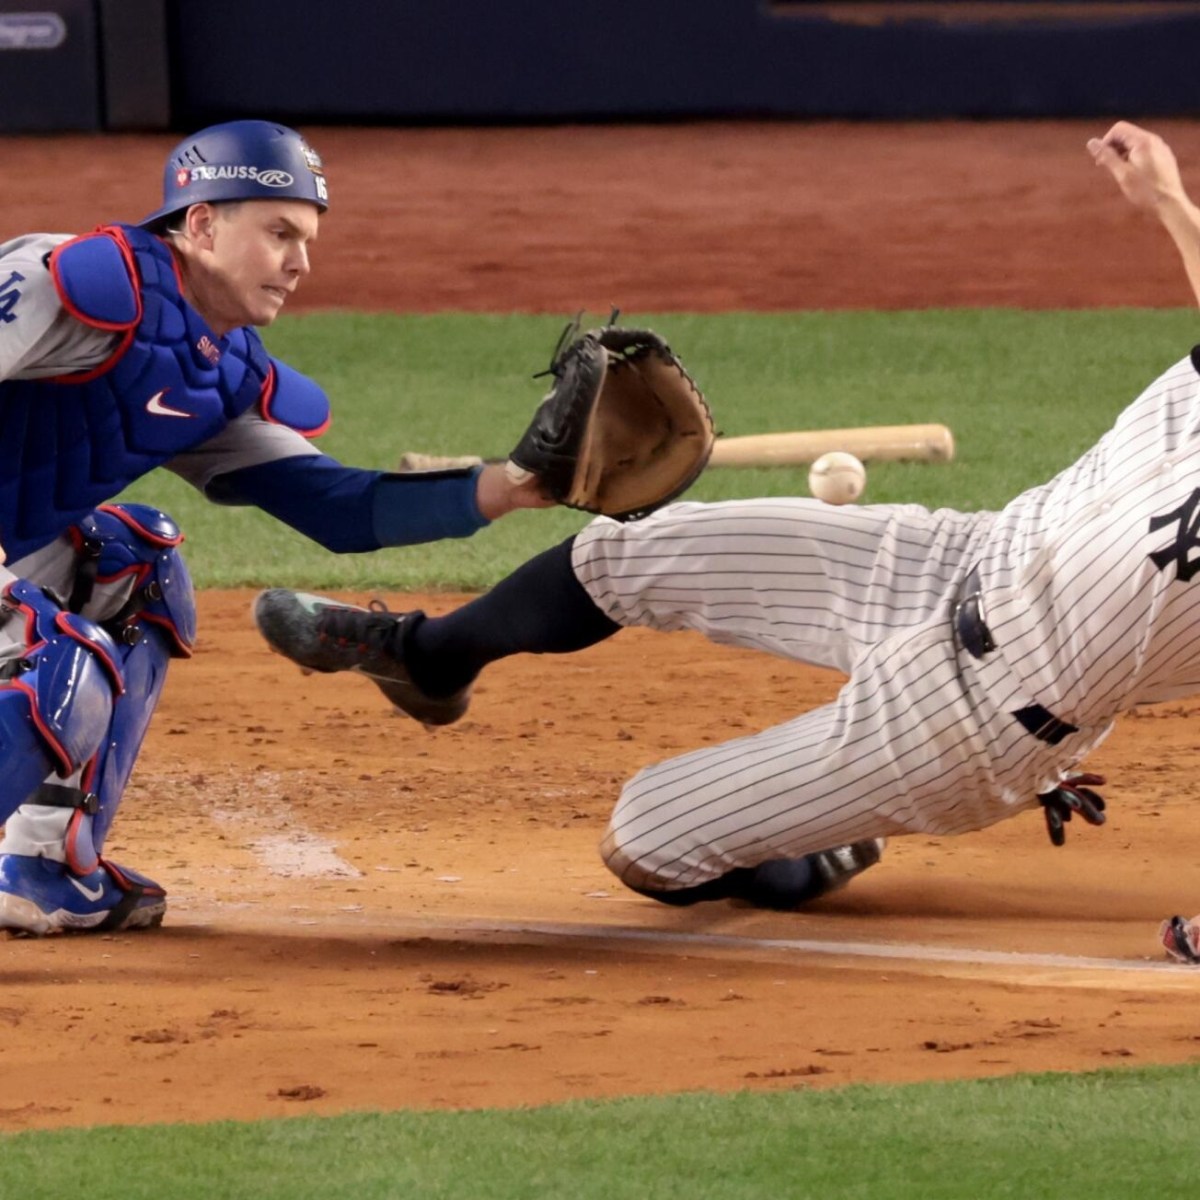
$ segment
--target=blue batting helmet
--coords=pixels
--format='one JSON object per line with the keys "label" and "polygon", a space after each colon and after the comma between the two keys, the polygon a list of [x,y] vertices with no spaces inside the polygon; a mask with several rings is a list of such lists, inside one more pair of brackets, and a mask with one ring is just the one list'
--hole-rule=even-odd
{"label": "blue batting helmet", "polygon": [[211,126],[183,140],[171,151],[164,168],[162,206],[139,223],[143,228],[160,229],[168,218],[196,203],[258,199],[292,199],[312,202],[322,213],[328,206],[328,192],[320,156],[310,148],[301,135],[288,127],[260,120],[241,120]]}

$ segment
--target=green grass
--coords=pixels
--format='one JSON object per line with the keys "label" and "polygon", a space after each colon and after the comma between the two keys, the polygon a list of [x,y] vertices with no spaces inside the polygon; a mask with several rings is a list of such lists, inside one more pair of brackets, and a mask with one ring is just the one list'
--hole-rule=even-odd
{"label": "green grass", "polygon": [[1011,1197],[1021,1200],[1121,1200],[1196,1196],[1198,1189],[1190,1153],[1200,1112],[1200,1069],[1188,1067],[1071,1075],[1051,1074],[949,1084],[719,1096],[704,1094],[580,1103],[529,1110],[354,1115],[331,1119],[31,1133],[0,1138],[0,1196],[29,1200],[85,1196],[90,1200],[299,1200],[467,1198],[471,1200],[710,1200],[810,1198],[820,1200],[970,1200]]}
{"label": "green grass", "polygon": [[[870,470],[867,502],[908,501],[963,509],[994,508],[1070,463],[1107,428],[1120,410],[1167,365],[1186,353],[1200,333],[1200,319],[1193,310],[1113,310],[1094,312],[1030,313],[1002,310],[956,310],[912,313],[657,314],[635,316],[669,338],[708,395],[721,431],[729,435],[793,429],[932,422],[946,422],[956,433],[958,458],[950,465],[880,464]],[[319,445],[346,463],[388,469],[404,450],[503,456],[519,437],[545,387],[530,376],[545,366],[562,322],[549,317],[456,315],[416,316],[321,314],[286,319],[268,332],[271,350],[324,383],[334,401],[335,424]],[[210,505],[175,477],[160,471],[127,494],[169,510],[186,530],[188,559],[199,586],[282,584],[354,588],[482,589],[537,551],[581,528],[585,517],[565,509],[514,514],[469,539],[336,557],[258,512]],[[688,496],[712,499],[773,494],[807,494],[806,469],[707,471]]]}

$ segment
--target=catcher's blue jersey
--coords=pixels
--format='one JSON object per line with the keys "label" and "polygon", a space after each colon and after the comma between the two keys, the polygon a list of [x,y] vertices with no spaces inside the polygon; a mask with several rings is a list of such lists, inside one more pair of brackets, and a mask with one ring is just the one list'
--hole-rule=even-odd
{"label": "catcher's blue jersey", "polygon": [[64,307],[82,323],[120,335],[111,357],[94,370],[50,379],[0,381],[0,540],[11,562],[37,549],[139,477],[220,433],[229,422],[255,405],[286,410],[278,418],[306,433],[317,432],[328,420],[328,403],[318,386],[269,357],[256,331],[239,327],[220,339],[181,295],[173,254],[160,239],[131,226],[109,226],[59,245],[50,258],[50,270]]}

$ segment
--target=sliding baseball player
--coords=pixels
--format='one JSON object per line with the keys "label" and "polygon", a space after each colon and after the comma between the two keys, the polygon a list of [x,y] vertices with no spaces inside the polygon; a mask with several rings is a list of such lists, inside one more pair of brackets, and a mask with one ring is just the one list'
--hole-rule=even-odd
{"label": "sliding baseball player", "polygon": [[[442,618],[359,610],[323,598],[281,590],[266,591],[257,602],[257,621],[269,644],[309,669],[357,671],[375,680],[398,707],[428,724],[448,724],[467,710],[472,682],[489,662],[516,653],[563,653],[594,644],[627,626],[698,631],[713,640],[843,671],[848,680],[835,701],[776,727],[648,766],[624,786],[601,844],[606,865],[630,888],[664,903],[733,899],[779,909],[802,905],[875,863],[886,838],[911,834],[949,835],[979,829],[1041,804],[1056,843],[1072,815],[1098,825],[1105,819],[1096,777],[1076,772],[1119,715],[1136,705],[1200,692],[1200,348],[1171,366],[1130,405],[1094,448],[1052,480],[1019,496],[1000,512],[964,513],[905,505],[831,507],[810,499],[773,498],[709,504],[675,503],[635,523],[596,520],[575,537],[531,560],[483,596]],[[1184,192],[1171,150],[1157,136],[1122,121],[1088,147],[1136,205],[1155,214],[1172,234],[1200,301],[1200,215]]]}

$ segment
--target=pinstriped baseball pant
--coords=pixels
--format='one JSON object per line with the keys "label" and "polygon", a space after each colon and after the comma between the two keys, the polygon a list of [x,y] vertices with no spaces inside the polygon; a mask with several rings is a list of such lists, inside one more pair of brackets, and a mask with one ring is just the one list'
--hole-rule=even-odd
{"label": "pinstriped baseball pant", "polygon": [[701,632],[714,641],[758,649],[790,659],[839,669],[850,677],[834,701],[776,727],[646,767],[625,785],[600,848],[609,867],[630,887],[667,890],[697,885],[736,868],[870,838],[913,833],[953,834],[983,827],[1036,804],[1036,794],[1098,739],[1096,731],[1082,730],[1054,748],[1037,741],[1006,715],[1023,702],[999,654],[978,664],[956,646],[949,618],[953,595],[987,534],[993,516],[907,506],[831,507],[815,500],[784,498],[670,506],[636,524],[596,520],[575,538],[572,561],[576,575],[601,610],[620,625]]}

